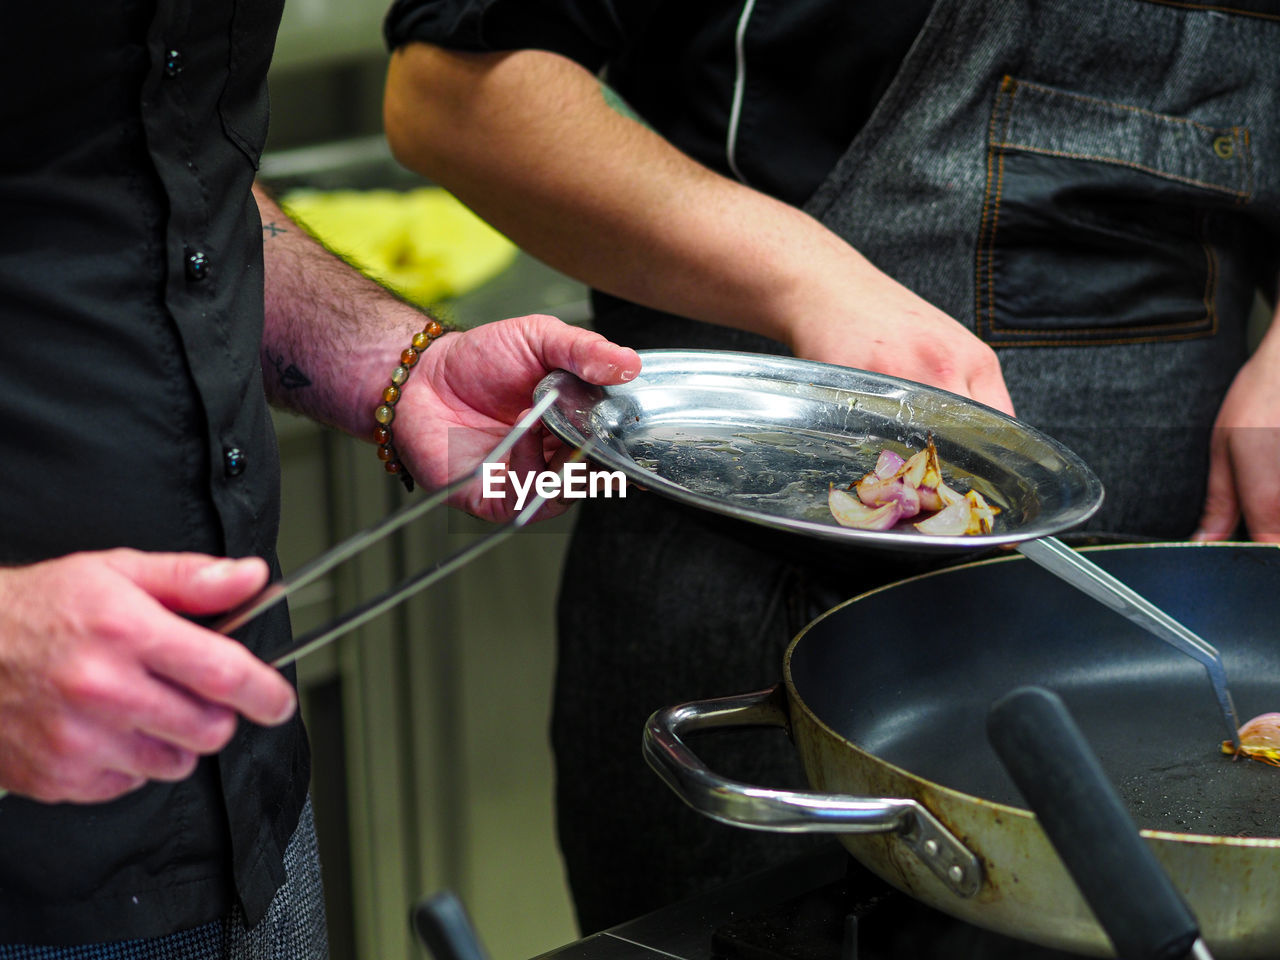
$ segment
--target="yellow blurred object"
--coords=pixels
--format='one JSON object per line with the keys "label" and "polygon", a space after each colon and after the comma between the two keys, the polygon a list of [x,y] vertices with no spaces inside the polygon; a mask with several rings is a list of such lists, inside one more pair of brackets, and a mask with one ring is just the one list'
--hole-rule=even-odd
{"label": "yellow blurred object", "polygon": [[516,247],[442,188],[424,187],[405,192],[386,190],[293,191],[282,198],[281,205],[287,213],[328,248],[348,259],[353,265],[414,303],[426,306],[467,293],[503,271],[515,259]]}

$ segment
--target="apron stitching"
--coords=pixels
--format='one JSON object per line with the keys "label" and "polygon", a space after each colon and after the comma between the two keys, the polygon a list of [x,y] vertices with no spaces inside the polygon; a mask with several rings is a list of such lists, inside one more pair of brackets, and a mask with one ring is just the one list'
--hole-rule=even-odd
{"label": "apron stitching", "polygon": [[983,339],[990,347],[1016,348],[1027,347],[1047,347],[1082,348],[1131,345],[1146,343],[1155,343],[1164,344],[1204,338],[1215,335],[1216,330],[1205,330],[1173,334],[1164,334],[1156,336],[1146,335],[1118,338],[1104,338],[1094,337],[1078,342],[1071,342],[1071,337],[1078,336],[1078,332],[1065,330],[1055,334],[1053,339],[1029,340],[1023,339],[1007,340],[994,337]]}
{"label": "apron stitching", "polygon": [[[1018,81],[1007,75],[1003,78],[988,128],[988,181],[984,197],[983,222],[980,226],[981,241],[977,280],[978,298],[975,308],[975,324],[991,332],[994,327],[994,281],[995,237],[997,228],[1004,169],[1004,153],[999,153],[995,181],[995,196],[992,196],[992,161],[997,152],[996,128],[1003,109],[1003,127],[998,140],[1007,137]],[[986,275],[985,294],[988,307],[984,320],[983,301],[983,281],[984,266]]]}
{"label": "apron stitching", "polygon": [[1239,199],[1249,196],[1247,192],[1194,178],[1170,173],[1142,164],[1105,155],[1089,154],[1043,148],[1017,143],[1001,143],[992,144],[995,147],[1064,158],[1105,163],[1131,168],[1166,179],[1229,194]]}
{"label": "apron stitching", "polygon": [[1250,128],[1246,127],[1240,128],[1233,128],[1233,135],[1238,137],[1242,146],[1242,161],[1245,171],[1247,194],[1238,198],[1238,202],[1242,205],[1252,198],[1254,187],[1254,179],[1252,173],[1251,136]]}
{"label": "apron stitching", "polygon": [[998,231],[998,222],[1002,199],[1006,154],[1000,151],[997,168],[997,179],[992,220],[989,238],[990,247],[987,264],[988,268],[988,321],[989,329],[994,329],[995,322],[994,267],[996,256],[996,247],[995,242]]}
{"label": "apron stitching", "polygon": [[1280,15],[1254,11],[1245,10],[1230,6],[1184,2],[1177,0],[1143,0],[1146,2],[1154,4],[1193,10],[1216,12],[1231,15],[1238,15],[1274,21],[1280,21]]}
{"label": "apron stitching", "polygon": [[1026,80],[1014,80],[1015,84],[1044,92],[1055,96],[1132,112],[1169,123],[1193,126],[1211,134],[1221,133],[1224,128],[1216,128],[1185,117],[1161,113],[1133,105],[1054,88]]}
{"label": "apron stitching", "polygon": [[[1216,332],[1216,320],[1211,314],[1203,318],[1159,324],[1144,325],[1140,328],[1143,334],[1157,334],[1182,330],[1189,327],[1199,327],[1209,320],[1211,329],[1186,330],[1187,335],[1194,336],[1211,335]],[[1095,326],[1073,328],[1069,330],[1055,331],[1055,335],[1083,338],[1113,332],[1113,328]],[[1044,331],[1034,328],[1000,327],[1000,334],[1036,334]],[[1206,265],[1209,273],[1216,271],[1216,254],[1211,254],[1206,257]],[[1127,336],[1118,339],[1098,340],[1089,339],[1091,343],[1111,342],[1116,343],[1131,342]],[[1209,288],[1216,284],[1216,277],[1208,276],[1205,287]],[[1016,340],[1009,343],[1022,343],[1026,341]],[[1206,247],[1205,243],[1201,240],[1201,246]]]}
{"label": "apron stitching", "polygon": [[[1055,331],[1054,336],[1061,338],[1088,339],[1088,344],[1117,344],[1191,338],[1214,335],[1217,331],[1217,316],[1206,300],[1207,317],[1161,324],[1150,324],[1141,326],[1141,335],[1097,338],[1097,334],[1113,332],[1113,328],[1097,326]],[[997,334],[993,325],[990,329],[992,343],[1005,346],[1032,345],[1036,343],[1020,339],[998,339],[1009,334],[1035,334],[1044,333],[1040,329],[1002,326]],[[1206,250],[1206,298],[1215,292],[1217,277],[1216,254],[1212,252],[1212,248],[1202,239],[1199,244]],[[1190,329],[1179,335],[1169,335],[1168,331],[1178,331],[1190,327],[1199,328],[1208,321],[1208,329]]]}
{"label": "apron stitching", "polygon": [[991,212],[990,208],[993,179],[992,170],[995,154],[992,144],[995,139],[994,129],[999,113],[1004,87],[1010,82],[1010,78],[1006,76],[1003,81],[988,123],[988,141],[986,179],[979,230],[978,251],[975,261],[975,326],[981,331],[985,326],[985,314],[983,307],[985,288],[983,277],[987,269],[987,263],[991,254],[986,245],[987,230]]}

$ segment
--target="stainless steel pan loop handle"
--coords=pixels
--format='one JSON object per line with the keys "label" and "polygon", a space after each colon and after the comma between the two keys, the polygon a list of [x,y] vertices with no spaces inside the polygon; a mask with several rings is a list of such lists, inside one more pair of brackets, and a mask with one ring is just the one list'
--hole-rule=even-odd
{"label": "stainless steel pan loop handle", "polygon": [[925,808],[913,799],[866,798],[765,788],[731,780],[712,772],[683,739],[684,734],[736,727],[789,727],[789,714],[784,691],[780,685],[752,693],[681,704],[656,711],[645,725],[642,750],[647,763],[684,802],[708,818],[739,827],[772,832],[853,834],[896,833],[957,896],[973,896],[981,886],[982,874],[978,859]]}

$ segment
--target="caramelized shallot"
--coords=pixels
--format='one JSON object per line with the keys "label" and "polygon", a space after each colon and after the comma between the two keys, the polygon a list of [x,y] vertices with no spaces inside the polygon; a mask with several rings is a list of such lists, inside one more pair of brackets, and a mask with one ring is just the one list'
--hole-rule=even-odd
{"label": "caramelized shallot", "polygon": [[899,502],[892,500],[878,506],[872,506],[865,504],[852,493],[832,486],[829,491],[829,507],[837,522],[846,527],[869,530],[889,530],[903,517]]}
{"label": "caramelized shallot", "polygon": [[857,497],[863,503],[869,506],[879,506],[893,502],[899,503],[901,515],[905,517],[915,516],[923,507],[921,492],[917,488],[907,483],[906,478],[900,476],[882,480],[873,474],[868,474],[856,484]]}
{"label": "caramelized shallot", "polygon": [[962,536],[968,531],[972,518],[972,508],[968,500],[962,499],[942,509],[927,519],[914,524],[915,528],[923,533],[938,536]]}
{"label": "caramelized shallot", "polygon": [[954,536],[991,533],[999,509],[991,505],[974,489],[962,494],[945,483],[933,439],[929,436],[926,447],[906,459],[886,448],[879,453],[874,469],[852,485],[856,494],[831,486],[829,493],[829,507],[836,521],[844,526],[868,530],[889,530],[901,521],[928,514],[913,525],[922,533],[935,536]]}
{"label": "caramelized shallot", "polygon": [[998,508],[988,504],[977,490],[970,490],[963,496],[971,503],[973,516],[969,533],[991,533],[994,527],[994,517],[999,512]]}
{"label": "caramelized shallot", "polygon": [[1242,756],[1280,767],[1280,713],[1271,712],[1262,714],[1248,721],[1239,728],[1240,745],[1238,749],[1232,741],[1223,741],[1221,747],[1222,753],[1237,757]]}
{"label": "caramelized shallot", "polygon": [[886,448],[881,450],[873,471],[876,476],[882,478],[891,478],[902,468],[905,462],[903,458],[895,452]]}

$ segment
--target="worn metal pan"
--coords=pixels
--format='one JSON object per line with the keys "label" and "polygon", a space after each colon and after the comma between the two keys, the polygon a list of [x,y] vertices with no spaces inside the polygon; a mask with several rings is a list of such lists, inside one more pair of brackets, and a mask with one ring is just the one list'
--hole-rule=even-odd
{"label": "worn metal pan", "polygon": [[[901,890],[968,922],[1054,948],[1106,956],[1110,943],[985,739],[987,708],[1011,688],[1033,683],[1052,689],[1064,699],[1159,861],[1196,916],[1215,957],[1280,956],[1280,769],[1221,755],[1221,718],[1202,667],[1021,557],[1007,557],[942,570],[863,594],[824,614],[796,637],[784,657],[782,685],[772,690],[657,711],[645,729],[645,757],[684,800],[711,817],[753,829],[836,833],[856,858]],[[1280,708],[1280,549],[1269,545],[1180,545],[1114,546],[1088,551],[1093,560],[1214,642],[1223,655],[1242,717]],[[744,724],[787,726],[814,792],[798,793],[730,782],[704,767],[682,737],[688,733]]]}

